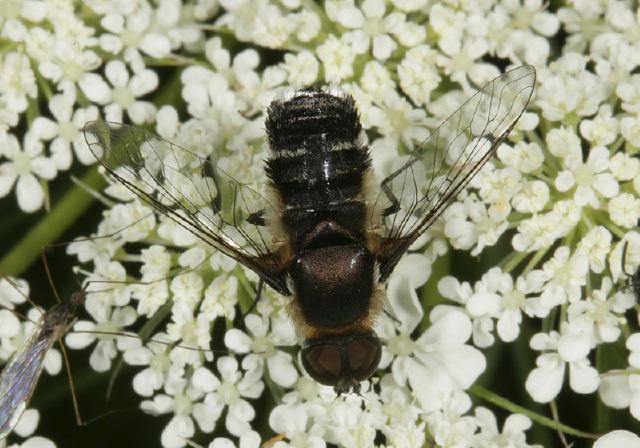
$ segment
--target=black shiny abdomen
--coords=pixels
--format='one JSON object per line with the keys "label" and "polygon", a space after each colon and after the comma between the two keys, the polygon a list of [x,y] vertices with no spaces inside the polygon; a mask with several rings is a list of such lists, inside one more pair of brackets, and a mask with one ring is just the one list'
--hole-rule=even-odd
{"label": "black shiny abdomen", "polygon": [[266,164],[266,172],[275,188],[280,195],[284,206],[281,217],[284,227],[292,237],[296,252],[303,249],[302,242],[304,236],[323,220],[331,220],[346,228],[355,237],[362,238],[366,210],[361,199],[364,174],[371,164],[368,148],[359,141],[361,126],[353,98],[345,93],[333,94],[314,87],[297,92],[291,99],[284,101],[275,100],[269,107],[266,128],[272,153]]}

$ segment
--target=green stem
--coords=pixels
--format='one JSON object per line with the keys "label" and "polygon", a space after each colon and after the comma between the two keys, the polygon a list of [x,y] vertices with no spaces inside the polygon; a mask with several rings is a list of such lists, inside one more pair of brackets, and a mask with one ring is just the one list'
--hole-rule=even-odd
{"label": "green stem", "polygon": [[531,259],[525,268],[523,272],[525,274],[529,273],[529,272],[537,266],[541,259],[542,259],[549,249],[549,247],[544,247],[540,249],[536,252],[536,253]]}
{"label": "green stem", "polygon": [[[73,185],[62,198],[55,205],[49,214],[45,215],[0,261],[0,272],[9,275],[18,276],[38,258],[43,248],[55,241],[61,235],[84,214],[94,201],[92,195],[78,185]],[[97,167],[91,167],[82,178],[83,183],[97,190],[101,189],[106,183],[103,177],[98,171]]]}
{"label": "green stem", "polygon": [[578,430],[567,425],[561,423],[516,404],[478,385],[473,385],[467,390],[474,396],[481,398],[510,412],[524,415],[533,421],[550,428],[563,433],[583,438],[596,439],[599,435]]}

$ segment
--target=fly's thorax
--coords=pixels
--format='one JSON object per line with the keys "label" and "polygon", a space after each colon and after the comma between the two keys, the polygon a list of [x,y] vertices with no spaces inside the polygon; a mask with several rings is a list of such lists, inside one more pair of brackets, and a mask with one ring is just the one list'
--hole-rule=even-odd
{"label": "fly's thorax", "polygon": [[366,315],[370,306],[374,279],[374,257],[366,248],[356,245],[323,247],[304,251],[296,257],[290,272],[295,294],[305,321],[312,325],[321,326],[339,326],[352,323]]}
{"label": "fly's thorax", "polygon": [[76,315],[76,311],[79,306],[84,303],[85,293],[82,291],[74,294],[69,301],[56,304],[45,312],[42,318],[43,319],[42,332],[47,333],[55,332],[61,334],[67,330],[69,326],[74,320]]}

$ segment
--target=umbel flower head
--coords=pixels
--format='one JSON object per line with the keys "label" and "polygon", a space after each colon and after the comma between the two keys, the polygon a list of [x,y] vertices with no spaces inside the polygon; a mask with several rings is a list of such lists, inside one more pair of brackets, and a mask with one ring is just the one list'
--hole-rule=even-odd
{"label": "umbel flower head", "polygon": [[[134,370],[132,385],[142,411],[160,418],[165,428],[147,439],[166,447],[203,446],[343,447],[459,447],[559,445],[556,430],[566,432],[571,421],[567,444],[601,431],[598,448],[638,445],[640,412],[637,382],[639,329],[636,299],[627,279],[640,267],[640,161],[640,77],[639,16],[626,1],[538,1],[433,2],[425,0],[209,0],[148,2],[10,0],[0,7],[0,128],[0,195],[6,208],[46,221],[49,208],[57,218],[42,225],[52,240],[83,213],[89,202],[59,200],[59,192],[72,185],[70,177],[95,161],[81,133],[85,122],[100,119],[130,122],[213,161],[234,180],[260,193],[268,180],[262,163],[269,156],[264,119],[270,102],[285,92],[316,83],[332,82],[354,97],[378,182],[399,168],[432,131],[485,82],[514,67],[532,63],[537,73],[535,96],[508,138],[435,223],[413,244],[387,281],[383,311],[374,326],[382,345],[379,369],[357,394],[342,396],[310,379],[302,366],[288,298],[265,286],[256,304],[259,277],[151,207],[111,177],[99,200],[107,206],[97,227],[84,227],[85,237],[68,246],[90,284],[85,309],[73,329],[100,333],[69,333],[66,345],[89,352],[89,367],[98,372],[117,370],[121,359]],[[7,359],[22,343],[29,327],[5,309],[0,311],[0,358]],[[34,435],[38,412],[26,411],[10,446],[53,446],[53,441]],[[0,282],[0,303],[11,309],[24,306],[13,288]],[[592,400],[577,413],[563,404],[577,394]],[[195,202],[202,195],[184,182],[179,193]],[[134,330],[146,336],[141,340],[116,336]],[[8,227],[7,244],[23,235]],[[243,238],[229,227],[224,230],[232,242]],[[18,267],[1,263],[0,271],[13,273]],[[198,185],[205,190],[213,186],[203,177]]]}

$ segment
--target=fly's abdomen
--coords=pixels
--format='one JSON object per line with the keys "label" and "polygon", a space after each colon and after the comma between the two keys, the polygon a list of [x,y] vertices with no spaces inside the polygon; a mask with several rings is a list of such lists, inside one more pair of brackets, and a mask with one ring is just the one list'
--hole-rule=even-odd
{"label": "fly's abdomen", "polygon": [[326,219],[347,223],[353,229],[360,229],[365,213],[362,197],[363,180],[371,165],[368,148],[360,142],[361,126],[352,96],[338,91],[328,91],[313,87],[296,92],[291,98],[273,102],[269,109],[266,127],[272,153],[266,165],[266,171],[284,206],[282,218],[285,226],[299,230],[311,220],[315,222]]}

